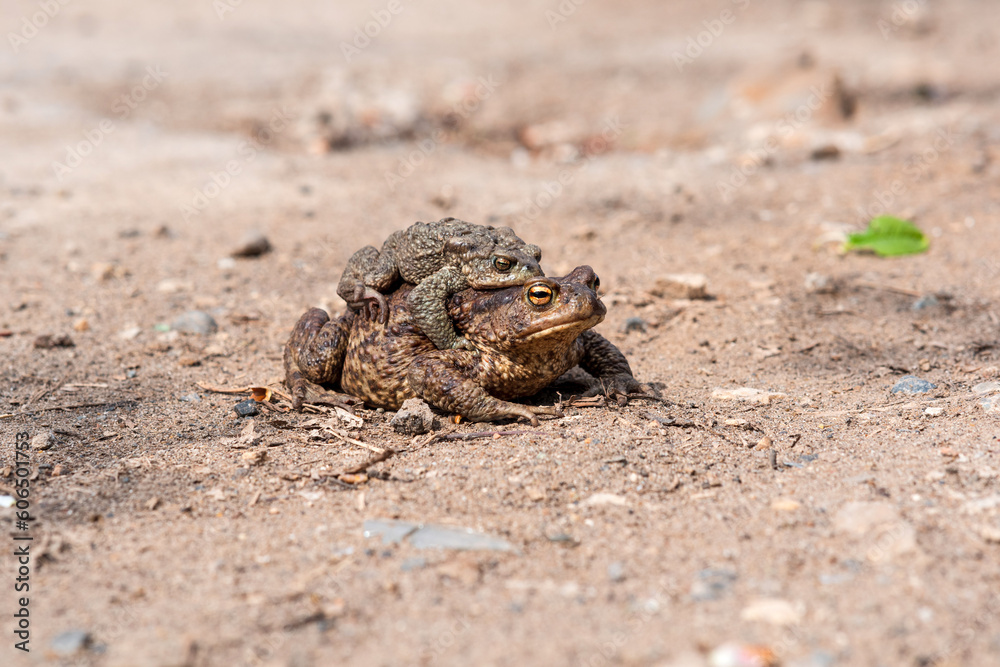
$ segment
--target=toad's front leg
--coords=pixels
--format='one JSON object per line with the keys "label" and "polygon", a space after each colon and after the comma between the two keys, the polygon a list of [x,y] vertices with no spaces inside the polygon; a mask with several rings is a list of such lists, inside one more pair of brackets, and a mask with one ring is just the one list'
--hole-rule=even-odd
{"label": "toad's front leg", "polygon": [[492,421],[507,418],[523,417],[537,427],[539,414],[554,415],[561,414],[557,408],[548,406],[530,406],[497,399],[486,392],[474,379],[474,366],[476,359],[474,353],[462,350],[433,351],[420,356],[413,362],[408,373],[408,381],[411,389],[420,397],[441,410],[458,414],[472,421]]}
{"label": "toad's front leg", "polygon": [[[308,311],[298,320],[284,348],[284,363],[286,375],[286,383],[292,396],[292,402],[294,410],[300,410],[307,396],[312,396],[325,391],[317,385],[337,382],[340,377],[347,348],[348,334],[355,313],[351,312],[332,322],[325,310],[314,308]],[[342,398],[335,398],[331,401],[338,404],[350,403]]]}
{"label": "toad's front leg", "polygon": [[372,246],[366,246],[353,254],[346,265],[337,289],[338,293],[347,303],[352,310],[365,313],[371,318],[384,324],[388,318],[388,309],[382,292],[387,291],[400,278],[394,256],[389,252],[381,252]]}
{"label": "toad's front leg", "polygon": [[439,350],[460,349],[472,349],[471,345],[465,338],[458,336],[446,309],[446,302],[451,295],[469,287],[467,279],[458,269],[448,266],[422,280],[407,296],[407,302],[414,322],[420,330]]}
{"label": "toad's front leg", "polygon": [[603,394],[608,396],[625,395],[632,393],[645,393],[639,382],[635,380],[627,360],[617,347],[597,333],[592,330],[586,330],[580,337],[583,343],[584,354],[579,366],[596,378],[598,382],[585,395]]}

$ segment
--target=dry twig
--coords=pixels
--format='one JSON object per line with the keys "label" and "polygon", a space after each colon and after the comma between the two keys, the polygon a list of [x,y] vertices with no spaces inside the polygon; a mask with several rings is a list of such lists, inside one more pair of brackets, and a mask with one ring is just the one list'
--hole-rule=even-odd
{"label": "dry twig", "polygon": [[4,419],[19,416],[59,410],[70,410],[97,407],[117,406],[120,407],[137,402],[135,400],[129,399],[122,401],[118,401],[96,402],[53,406],[41,408],[15,413],[0,415],[0,419]]}
{"label": "dry twig", "polygon": [[381,454],[390,450],[377,447],[356,439],[350,437],[338,429],[328,428],[324,428],[323,430],[330,433],[334,436],[345,442],[367,449],[377,454]]}
{"label": "dry twig", "polygon": [[481,431],[483,432],[461,433],[453,433],[443,434],[436,438],[438,440],[459,440],[463,441],[476,439],[520,435],[553,435],[549,433],[537,431]]}
{"label": "dry twig", "polygon": [[337,477],[341,475],[361,473],[377,463],[384,461],[398,453],[398,451],[391,448],[386,448],[374,456],[359,464],[343,470]]}
{"label": "dry twig", "polygon": [[253,385],[249,385],[244,387],[221,387],[202,382],[196,382],[196,386],[197,386],[205,391],[214,393],[233,394],[249,393]]}

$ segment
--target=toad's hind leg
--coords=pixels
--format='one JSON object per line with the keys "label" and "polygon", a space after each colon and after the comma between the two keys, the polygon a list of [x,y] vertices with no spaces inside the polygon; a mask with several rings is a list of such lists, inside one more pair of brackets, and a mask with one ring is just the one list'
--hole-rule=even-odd
{"label": "toad's hind leg", "polygon": [[347,348],[349,329],[354,316],[351,312],[332,322],[327,313],[321,309],[313,308],[308,311],[298,320],[284,349],[284,363],[286,375],[286,383],[292,396],[292,402],[294,410],[300,410],[311,388],[315,394],[315,385],[333,383],[339,380]]}
{"label": "toad's hind leg", "polygon": [[436,351],[422,355],[412,364],[408,373],[408,381],[411,389],[420,397],[440,409],[460,415],[472,421],[492,421],[507,418],[523,417],[536,426],[540,423],[537,414],[560,415],[561,411],[553,406],[532,406],[506,401],[493,397],[470,376],[470,369],[475,362],[473,352],[454,350],[450,351]]}

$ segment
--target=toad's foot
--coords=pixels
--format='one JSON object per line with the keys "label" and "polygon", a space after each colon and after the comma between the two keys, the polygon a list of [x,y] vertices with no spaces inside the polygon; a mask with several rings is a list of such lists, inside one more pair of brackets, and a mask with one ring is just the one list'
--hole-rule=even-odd
{"label": "toad's foot", "polygon": [[507,402],[500,402],[504,404],[508,411],[508,416],[518,416],[523,417],[529,421],[534,426],[539,426],[539,422],[538,415],[548,415],[562,417],[563,412],[560,406],[533,406]]}
{"label": "toad's foot", "polygon": [[352,299],[348,299],[348,306],[352,309],[361,313],[365,316],[372,320],[376,320],[383,325],[387,322],[389,314],[389,310],[384,296],[377,291],[359,282],[355,287]]}
{"label": "toad's foot", "polygon": [[301,409],[303,404],[310,404],[340,407],[352,413],[354,408],[363,404],[362,400],[356,397],[331,390],[303,378],[297,384],[298,391],[296,397],[300,399],[300,405],[295,409]]}
{"label": "toad's foot", "polygon": [[582,394],[586,397],[601,395],[610,397],[623,396],[630,394],[642,394],[646,393],[642,386],[631,374],[623,373],[598,378],[589,389]]}

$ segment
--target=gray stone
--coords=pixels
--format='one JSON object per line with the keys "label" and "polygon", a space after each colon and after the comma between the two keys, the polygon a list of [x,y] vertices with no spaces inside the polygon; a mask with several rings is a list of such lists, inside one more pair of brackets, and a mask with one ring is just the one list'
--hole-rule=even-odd
{"label": "gray stone", "polygon": [[626,576],[624,563],[620,561],[610,563],[607,569],[608,578],[612,582],[618,583],[625,580]]}
{"label": "gray stone", "polygon": [[997,394],[989,396],[985,396],[980,399],[980,405],[984,411],[990,414],[1000,414],[1000,394]]}
{"label": "gray stone", "polygon": [[630,317],[624,322],[623,330],[625,334],[635,331],[645,333],[647,329],[647,323],[642,317]]}
{"label": "gray stone", "polygon": [[738,576],[734,571],[709,568],[698,572],[696,580],[692,584],[690,591],[691,599],[695,601],[708,601],[720,599],[730,591]]}
{"label": "gray stone", "polygon": [[833,667],[836,661],[833,655],[821,650],[816,650],[808,656],[793,660],[788,663],[788,667]]}
{"label": "gray stone", "polygon": [[61,633],[51,640],[50,645],[51,650],[58,655],[67,656],[74,654],[81,650],[85,649],[90,645],[91,641],[90,633],[84,630],[73,629]]}
{"label": "gray stone", "polygon": [[413,398],[405,400],[401,407],[389,422],[397,432],[407,435],[422,435],[438,427],[437,421],[428,404],[420,399]]}
{"label": "gray stone", "polygon": [[891,389],[891,393],[896,394],[921,394],[930,392],[938,386],[916,376],[908,375],[900,379]]}
{"label": "gray stone", "polygon": [[212,316],[203,311],[195,310],[186,312],[175,319],[171,326],[172,329],[179,332],[202,335],[209,335],[218,331],[218,325]]}
{"label": "gray stone", "polygon": [[992,381],[994,382],[985,382],[975,385],[972,389],[973,393],[977,395],[986,395],[1000,392],[1000,382]]}
{"label": "gray stone", "polygon": [[402,571],[410,571],[424,568],[427,564],[426,558],[422,557],[411,557],[406,559],[402,562],[400,567]]}
{"label": "gray stone", "polygon": [[914,302],[910,308],[914,311],[919,311],[931,308],[936,306],[940,303],[938,299],[935,295],[932,294],[921,297]]}
{"label": "gray stone", "polygon": [[364,521],[364,537],[369,538],[381,535],[383,544],[397,544],[405,540],[417,549],[436,548],[448,550],[478,550],[512,552],[516,551],[513,545],[501,538],[460,527],[430,524],[419,524],[403,521],[376,519]]}

